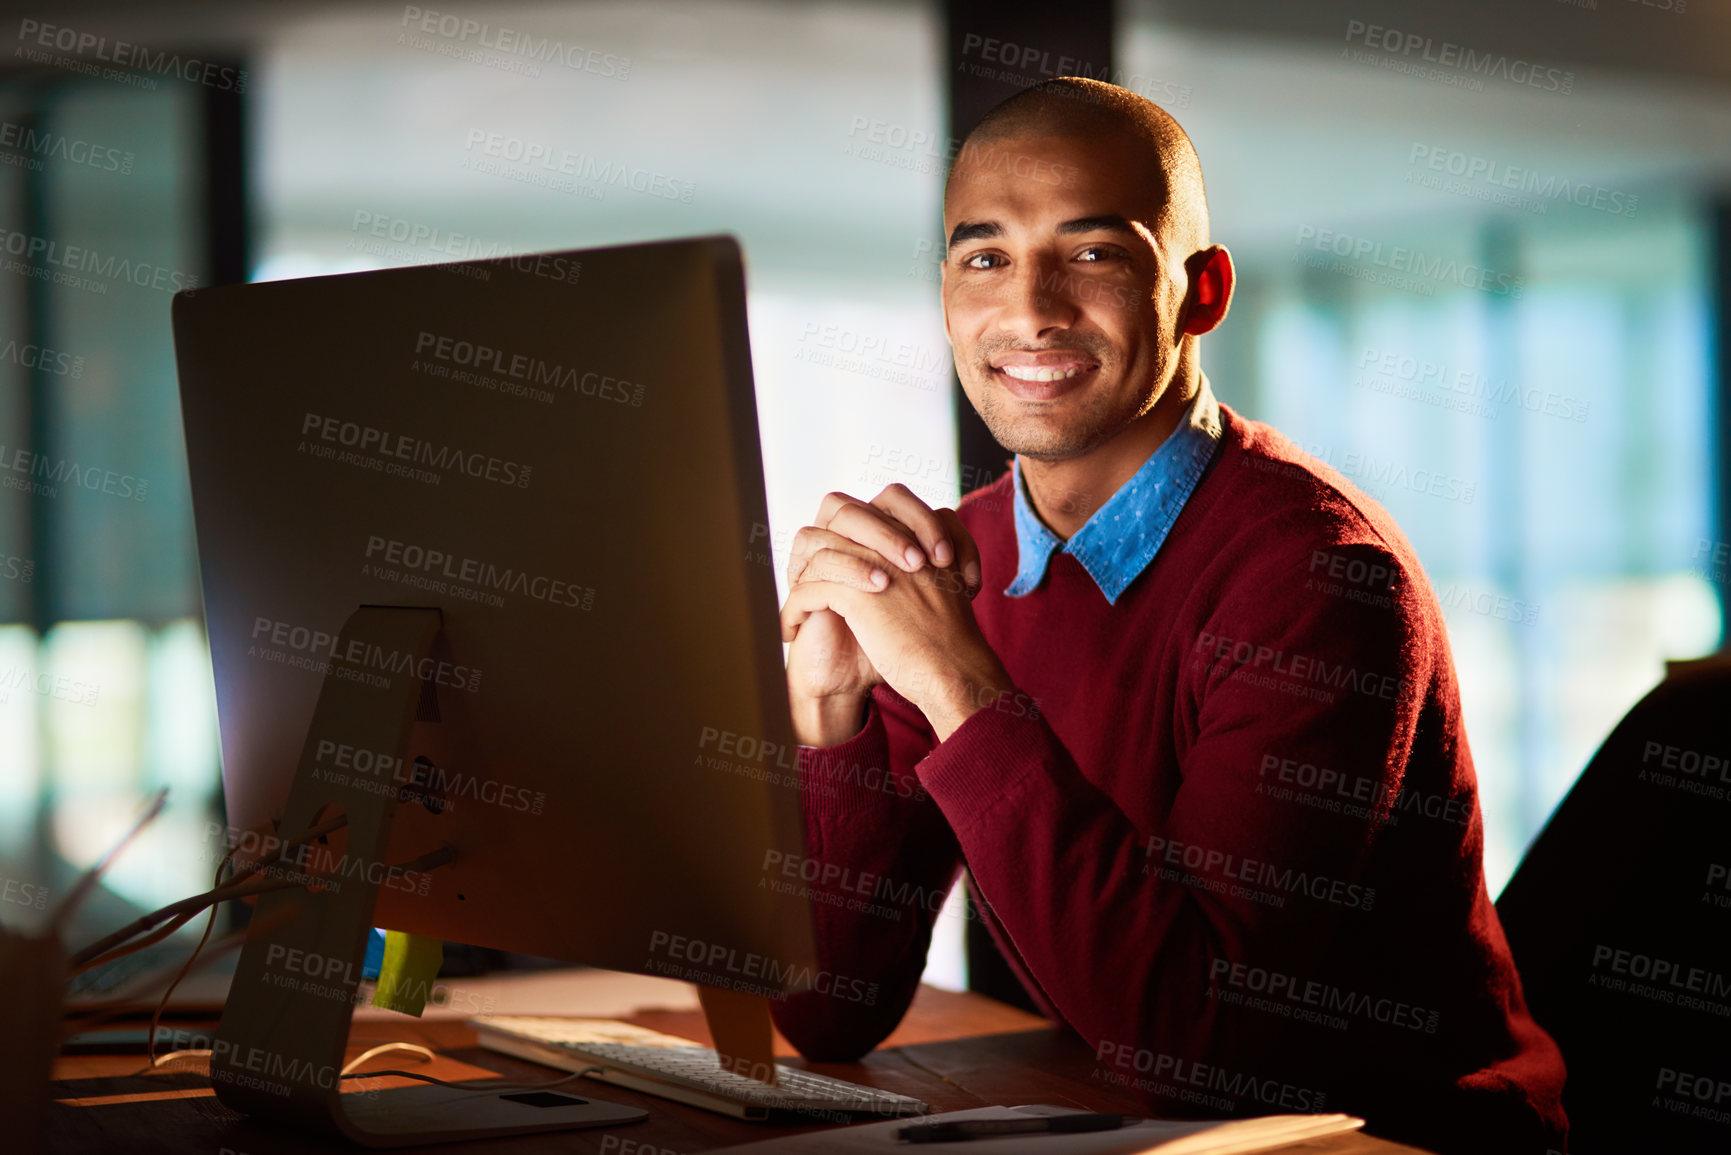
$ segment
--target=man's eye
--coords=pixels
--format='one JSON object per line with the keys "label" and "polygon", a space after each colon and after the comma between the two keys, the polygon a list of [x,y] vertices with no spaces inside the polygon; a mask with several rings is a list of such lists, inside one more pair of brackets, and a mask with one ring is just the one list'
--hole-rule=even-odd
{"label": "man's eye", "polygon": [[1117,255],[1116,251],[1108,247],[1102,246],[1091,246],[1081,251],[1078,256],[1089,261],[1097,262],[1114,259]]}
{"label": "man's eye", "polygon": [[997,254],[984,252],[971,255],[963,259],[961,263],[963,267],[981,269],[998,267],[1001,259]]}

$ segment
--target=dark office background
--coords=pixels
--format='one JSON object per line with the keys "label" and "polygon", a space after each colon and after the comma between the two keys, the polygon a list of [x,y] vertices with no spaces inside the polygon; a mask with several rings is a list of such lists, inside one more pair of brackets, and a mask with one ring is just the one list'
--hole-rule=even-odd
{"label": "dark office background", "polygon": [[[174,286],[276,278],[720,231],[743,239],[774,542],[779,551],[831,488],[868,494],[895,480],[945,504],[1004,464],[955,405],[936,284],[943,160],[952,134],[1023,83],[1071,70],[1124,83],[1170,110],[1194,137],[1209,185],[1215,237],[1237,256],[1242,282],[1228,324],[1204,343],[1204,364],[1221,399],[1277,426],[1383,501],[1406,530],[1444,603],[1481,784],[1493,894],[1605,734],[1674,660],[1720,648],[1724,513],[1719,463],[1731,123],[1731,9],[1616,0],[1425,3],[1141,2],[1033,5],[922,2],[724,3],[208,3],[4,5],[0,26],[0,674],[0,855],[9,876],[57,879],[97,858],[155,788],[173,786],[171,811],[111,876],[117,896],[150,907],[195,890],[211,868],[205,824],[220,815],[215,731],[168,319]],[[573,65],[485,47],[423,13],[483,21],[589,49]],[[931,977],[963,984],[962,918],[943,919]],[[40,461],[85,480],[44,495],[17,488]],[[82,283],[51,283],[68,245],[99,254]],[[1439,60],[1445,42],[1494,63],[1483,72]],[[576,156],[562,175],[531,158]]]}

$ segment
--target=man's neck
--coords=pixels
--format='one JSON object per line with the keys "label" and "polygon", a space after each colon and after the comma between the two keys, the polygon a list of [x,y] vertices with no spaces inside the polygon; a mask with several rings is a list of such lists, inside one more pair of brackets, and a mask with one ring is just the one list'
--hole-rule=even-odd
{"label": "man's neck", "polygon": [[1034,512],[1055,535],[1066,541],[1147,462],[1150,456],[1172,435],[1201,384],[1198,371],[1178,372],[1153,407],[1111,439],[1084,456],[1060,461],[1043,461],[1020,456],[1018,462]]}

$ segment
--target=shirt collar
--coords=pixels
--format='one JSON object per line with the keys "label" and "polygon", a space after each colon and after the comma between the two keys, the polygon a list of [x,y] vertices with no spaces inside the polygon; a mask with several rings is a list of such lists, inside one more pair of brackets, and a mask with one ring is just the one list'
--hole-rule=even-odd
{"label": "shirt collar", "polygon": [[1174,431],[1127,482],[1102,505],[1067,542],[1061,541],[1038,517],[1028,499],[1018,457],[1012,469],[1014,494],[1013,516],[1018,548],[1018,570],[1005,595],[1019,598],[1033,592],[1043,581],[1052,555],[1060,550],[1075,556],[1111,605],[1146,568],[1160,549],[1222,438],[1219,407],[1205,375],[1197,392]]}

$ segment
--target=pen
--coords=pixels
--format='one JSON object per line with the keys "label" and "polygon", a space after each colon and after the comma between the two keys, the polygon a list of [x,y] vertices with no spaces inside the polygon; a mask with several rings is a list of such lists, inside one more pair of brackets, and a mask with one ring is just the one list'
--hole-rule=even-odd
{"label": "pen", "polygon": [[983,1119],[918,1125],[901,1128],[893,1134],[896,1139],[909,1143],[938,1143],[1027,1134],[1092,1132],[1116,1129],[1138,1120],[1134,1117],[1117,1114],[1077,1113],[1073,1114],[1015,1119]]}

